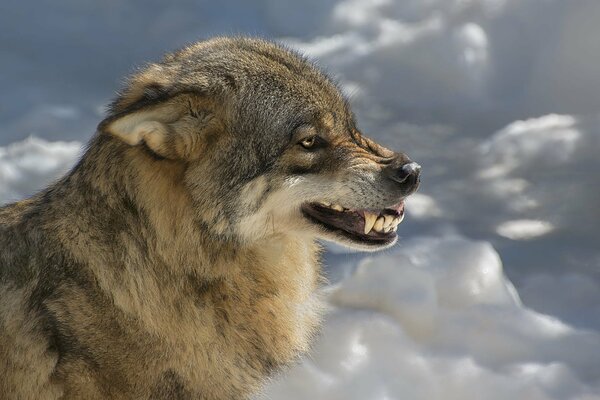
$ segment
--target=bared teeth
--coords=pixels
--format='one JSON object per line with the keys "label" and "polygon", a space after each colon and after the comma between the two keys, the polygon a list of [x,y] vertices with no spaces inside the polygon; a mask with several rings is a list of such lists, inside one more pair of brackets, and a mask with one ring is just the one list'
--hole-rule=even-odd
{"label": "bared teeth", "polygon": [[364,226],[364,233],[368,235],[373,228],[376,223],[377,219],[377,215],[374,214],[367,211],[365,211],[364,214],[365,225]]}
{"label": "bared teeth", "polygon": [[379,216],[373,225],[372,230],[381,233],[388,233],[393,231],[395,232],[397,231],[397,227],[402,221],[405,215],[400,215],[399,217],[395,217],[391,215],[386,215],[382,216]]}
{"label": "bared teeth", "polygon": [[378,232],[382,232],[383,231],[384,221],[384,217],[379,217],[375,223],[373,227],[374,230]]}
{"label": "bared teeth", "polygon": [[394,218],[393,216],[389,215],[385,215],[384,218],[384,228],[388,228],[393,224]]}
{"label": "bared teeth", "polygon": [[[380,233],[385,233],[396,232],[398,225],[404,220],[404,213],[397,216],[391,215],[381,215],[368,211],[364,211],[364,234],[367,235],[372,231]],[[353,211],[338,204],[335,204],[323,202],[319,202],[318,204],[339,212]]]}

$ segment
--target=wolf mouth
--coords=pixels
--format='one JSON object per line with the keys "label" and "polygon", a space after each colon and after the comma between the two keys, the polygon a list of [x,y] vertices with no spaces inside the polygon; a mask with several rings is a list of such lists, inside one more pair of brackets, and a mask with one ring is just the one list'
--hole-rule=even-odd
{"label": "wolf mouth", "polygon": [[330,231],[341,234],[351,240],[368,244],[379,245],[391,243],[395,240],[397,227],[402,221],[404,217],[404,202],[402,201],[392,207],[379,210],[365,209],[349,209],[337,204],[319,203],[308,203],[303,205],[301,209],[304,215],[311,221]]}

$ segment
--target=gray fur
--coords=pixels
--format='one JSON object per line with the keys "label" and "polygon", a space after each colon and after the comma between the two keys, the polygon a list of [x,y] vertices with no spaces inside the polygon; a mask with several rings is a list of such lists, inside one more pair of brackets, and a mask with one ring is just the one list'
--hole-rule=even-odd
{"label": "gray fur", "polygon": [[[322,200],[343,202],[351,207],[387,207],[414,190],[385,177],[407,157],[390,151],[359,135],[347,103],[333,83],[310,63],[293,52],[267,41],[243,38],[215,38],[172,53],[134,75],[112,105],[78,164],[63,178],[32,198],[0,208],[0,392],[9,399],[243,399],[258,391],[266,378],[307,350],[318,325],[321,306],[318,288],[321,280],[316,238],[343,240],[312,225],[298,211],[302,203]],[[315,151],[304,151],[297,144],[309,131],[326,138]]]}

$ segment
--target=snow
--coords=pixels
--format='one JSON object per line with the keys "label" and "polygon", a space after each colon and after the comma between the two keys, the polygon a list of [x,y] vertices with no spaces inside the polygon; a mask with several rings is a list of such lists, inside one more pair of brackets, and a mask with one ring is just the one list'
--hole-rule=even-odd
{"label": "snow", "polygon": [[81,144],[77,142],[50,142],[34,137],[29,137],[22,141],[16,142],[6,147],[0,147],[0,204],[19,200],[28,195],[33,191],[42,187],[66,172],[73,165],[81,150]]}
{"label": "snow", "polygon": [[326,290],[330,308],[322,333],[310,355],[268,384],[265,399],[600,399],[600,208],[600,40],[600,2],[593,0],[312,0],[300,2],[267,0],[244,2],[238,0],[165,2],[151,1],[74,2],[59,0],[50,4],[6,3],[0,4],[0,86],[0,204],[26,197],[64,173],[74,163],[102,116],[102,111],[125,74],[164,51],[209,35],[245,33],[275,38],[312,56],[336,79],[351,98],[362,131],[391,148],[405,151],[424,167],[421,191],[407,201],[407,217],[400,227],[400,243],[391,250],[369,255],[329,246],[325,258],[330,285]]}
{"label": "snow", "polygon": [[332,288],[330,300],[334,308],[328,319],[321,339],[310,357],[271,387],[270,398],[301,399],[387,399],[398,398],[421,399],[540,399],[593,398],[600,390],[596,375],[598,368],[597,353],[591,350],[600,345],[600,335],[596,332],[577,330],[556,318],[535,312],[523,306],[512,284],[505,278],[498,254],[488,242],[476,242],[459,237],[425,238],[414,238],[388,254],[374,256],[363,260],[353,276]]}
{"label": "snow", "polygon": [[554,227],[552,224],[546,221],[521,219],[523,220],[512,220],[501,223],[497,228],[497,233],[502,236],[507,238],[516,240],[529,239],[544,235],[553,231]]}

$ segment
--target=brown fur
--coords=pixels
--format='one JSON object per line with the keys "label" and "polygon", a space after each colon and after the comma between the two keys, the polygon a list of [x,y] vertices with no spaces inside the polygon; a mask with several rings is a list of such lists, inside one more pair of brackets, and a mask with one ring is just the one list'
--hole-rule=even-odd
{"label": "brown fur", "polygon": [[[78,165],[64,178],[30,199],[0,208],[0,391],[7,399],[244,399],[259,389],[265,378],[306,351],[318,325],[321,306],[317,289],[321,281],[316,237],[337,238],[315,228],[298,212],[301,201],[346,199],[350,206],[387,206],[406,193],[380,178],[399,159],[408,160],[359,135],[346,104],[334,85],[311,65],[288,50],[258,39],[221,38],[199,43],[172,54],[134,76],[113,105]],[[296,142],[312,131],[327,137],[329,153],[299,151]]]}

